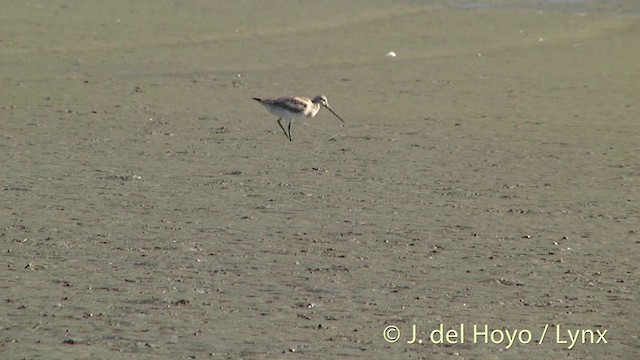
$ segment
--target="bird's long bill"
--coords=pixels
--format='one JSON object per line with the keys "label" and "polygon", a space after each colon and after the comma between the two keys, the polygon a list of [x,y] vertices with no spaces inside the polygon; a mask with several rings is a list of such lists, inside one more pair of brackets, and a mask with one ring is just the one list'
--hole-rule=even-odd
{"label": "bird's long bill", "polygon": [[328,106],[325,107],[342,122],[345,123],[345,122],[338,114],[337,115],[335,111]]}

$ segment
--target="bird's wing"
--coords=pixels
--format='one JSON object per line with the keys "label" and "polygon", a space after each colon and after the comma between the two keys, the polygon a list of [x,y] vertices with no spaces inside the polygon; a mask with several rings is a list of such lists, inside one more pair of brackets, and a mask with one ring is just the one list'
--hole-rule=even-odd
{"label": "bird's wing", "polygon": [[271,105],[275,105],[288,110],[294,113],[300,113],[304,112],[307,108],[308,102],[305,98],[299,97],[283,97],[276,99],[267,99],[262,102],[266,102]]}

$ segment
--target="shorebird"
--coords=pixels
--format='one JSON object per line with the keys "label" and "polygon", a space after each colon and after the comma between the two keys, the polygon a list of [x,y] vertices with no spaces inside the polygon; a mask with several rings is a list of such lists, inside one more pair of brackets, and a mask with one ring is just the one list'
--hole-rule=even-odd
{"label": "shorebird", "polygon": [[[323,105],[326,108],[342,122],[344,123],[344,120],[338,115],[334,111],[329,105],[326,96],[322,95],[318,95],[312,100],[306,97],[282,97],[274,99],[269,99],[253,98],[264,106],[273,114],[279,116],[277,122],[289,140],[291,142],[291,124],[295,119],[304,117],[311,118],[315,117]],[[288,131],[286,131],[281,122],[283,118],[289,120]]]}

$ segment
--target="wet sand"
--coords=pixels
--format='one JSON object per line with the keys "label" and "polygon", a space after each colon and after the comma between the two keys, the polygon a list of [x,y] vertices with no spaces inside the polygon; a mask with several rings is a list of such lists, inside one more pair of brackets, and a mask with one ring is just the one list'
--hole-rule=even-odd
{"label": "wet sand", "polygon": [[[560,359],[634,359],[640,355],[639,258],[640,235],[639,168],[640,22],[623,12],[600,11],[600,3],[586,3],[587,13],[511,8],[454,8],[441,3],[371,1],[346,4],[338,1],[215,3],[207,1],[70,2],[56,0],[5,3],[0,19],[1,103],[0,243],[1,271],[0,352],[5,359],[39,358],[392,359]],[[293,142],[287,141],[273,117],[250,97],[323,94],[346,121],[344,126],[327,112],[292,126]],[[440,328],[459,331],[447,344],[433,344],[430,334]],[[512,344],[499,336],[514,332],[521,337]],[[583,335],[572,348],[568,330]],[[493,338],[473,332],[497,330]],[[414,324],[419,338],[410,345]]]}

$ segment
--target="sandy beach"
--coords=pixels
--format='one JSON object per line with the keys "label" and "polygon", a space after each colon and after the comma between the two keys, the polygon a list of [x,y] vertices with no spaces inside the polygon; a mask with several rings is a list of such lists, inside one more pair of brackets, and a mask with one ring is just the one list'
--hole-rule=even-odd
{"label": "sandy beach", "polygon": [[[0,21],[0,264],[0,354],[3,359],[569,359],[635,359],[640,357],[640,195],[640,78],[640,9],[634,2],[527,2],[492,1],[453,6],[451,1],[159,1],[38,1],[4,3]],[[288,142],[272,115],[251,97],[312,96],[325,94],[345,125],[326,111],[292,125],[293,141]]]}

